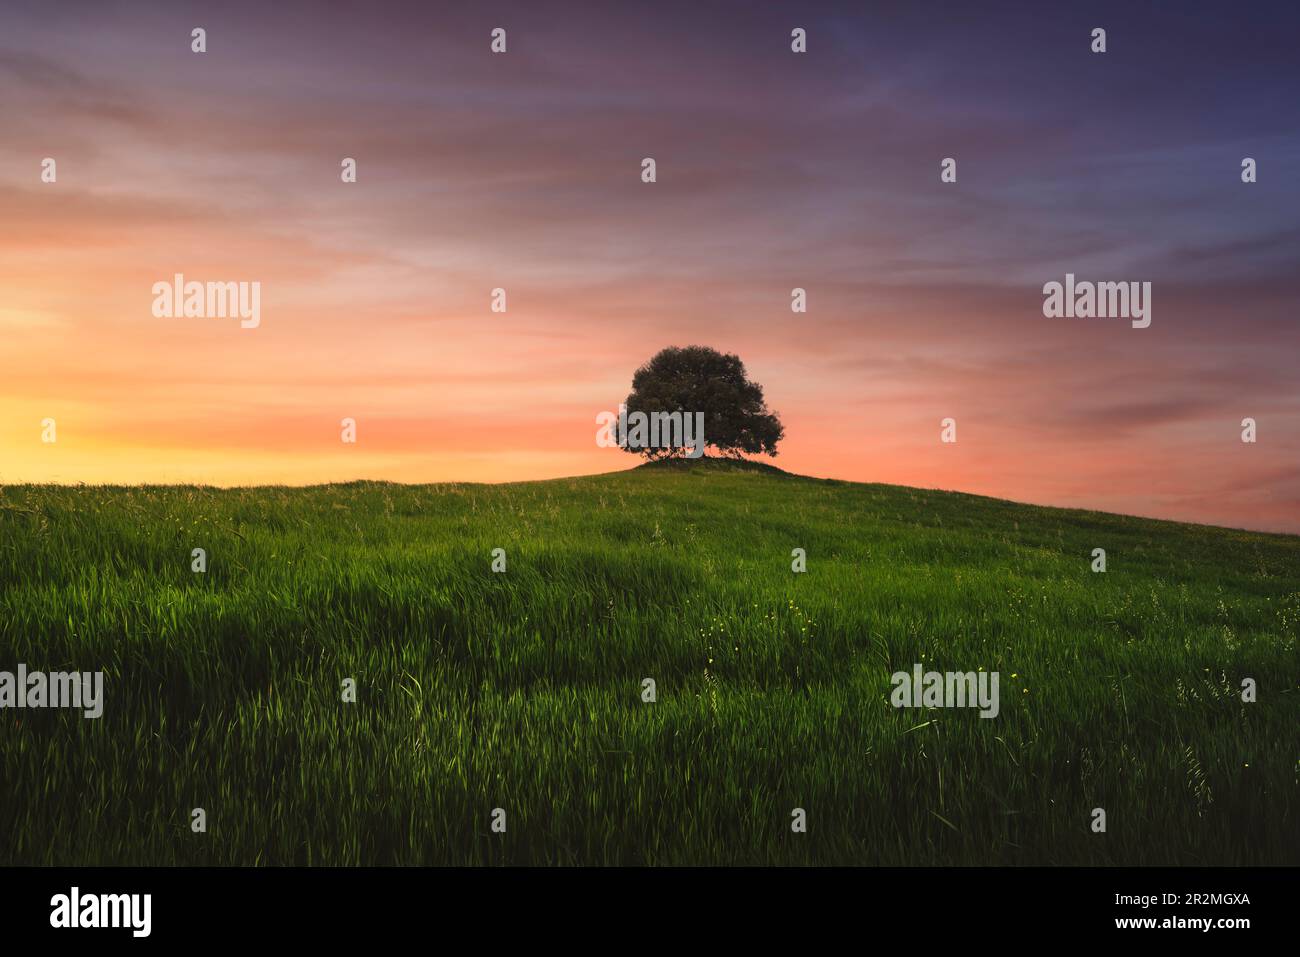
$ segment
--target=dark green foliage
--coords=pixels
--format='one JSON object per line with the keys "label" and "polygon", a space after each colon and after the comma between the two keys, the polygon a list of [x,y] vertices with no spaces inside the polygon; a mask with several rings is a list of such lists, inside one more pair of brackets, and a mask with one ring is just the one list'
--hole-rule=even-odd
{"label": "dark green foliage", "polygon": [[[777,416],[766,408],[762,387],[748,379],[744,365],[736,355],[720,353],[710,347],[691,346],[664,348],[634,373],[632,393],[625,399],[627,413],[703,413],[703,434],[708,445],[727,455],[758,454],[777,455],[776,445],[784,436],[784,429]],[[682,446],[663,448],[625,446],[625,450],[652,459],[685,455],[687,449]],[[612,436],[619,438],[616,427]]]}

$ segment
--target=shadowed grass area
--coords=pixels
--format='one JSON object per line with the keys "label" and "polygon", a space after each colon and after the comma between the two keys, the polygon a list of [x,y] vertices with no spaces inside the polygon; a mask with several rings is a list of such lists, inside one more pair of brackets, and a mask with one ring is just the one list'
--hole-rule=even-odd
{"label": "shadowed grass area", "polygon": [[[0,863],[96,864],[741,863],[933,864],[960,863],[1173,864],[1300,863],[1300,538],[1027,506],[960,494],[807,479],[774,470],[706,463],[660,465],[595,477],[494,486],[357,483],[307,488],[83,487],[11,486],[0,490],[0,670],[104,670],[105,709],[98,721],[64,710],[0,710]],[[934,670],[1000,672],[1001,714],[982,720],[976,710],[892,708],[890,676],[919,662]],[[193,807],[207,810],[208,833],[190,832]],[[794,807],[808,811],[808,833],[790,832]],[[1092,549],[1107,549],[1107,573],[1090,572]],[[807,550],[807,573],[791,573],[791,549]],[[1259,682],[1258,703],[1240,700],[1244,677]],[[1107,810],[1107,833],[1091,833],[1092,808]],[[194,547],[208,552],[206,574],[189,570]],[[341,701],[342,679],[357,680],[358,703]],[[507,833],[491,833],[491,811],[505,808]],[[491,572],[492,549],[506,549],[507,572]],[[642,679],[655,679],[657,702],[642,702]]]}

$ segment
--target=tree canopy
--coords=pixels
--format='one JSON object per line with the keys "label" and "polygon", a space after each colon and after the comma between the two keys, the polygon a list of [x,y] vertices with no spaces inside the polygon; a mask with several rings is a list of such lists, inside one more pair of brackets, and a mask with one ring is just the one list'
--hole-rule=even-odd
{"label": "tree canopy", "polygon": [[[681,413],[682,418],[702,425],[703,443],[732,458],[754,453],[777,456],[777,444],[784,436],[784,429],[776,414],[767,409],[762,387],[749,379],[740,357],[704,346],[666,347],[634,372],[631,392],[625,401],[627,421],[632,422],[634,414]],[[662,435],[658,444],[619,442],[626,450],[651,459],[686,456],[693,445],[677,436],[670,440]],[[619,438],[617,423],[611,431]],[[635,434],[630,425],[626,432]]]}

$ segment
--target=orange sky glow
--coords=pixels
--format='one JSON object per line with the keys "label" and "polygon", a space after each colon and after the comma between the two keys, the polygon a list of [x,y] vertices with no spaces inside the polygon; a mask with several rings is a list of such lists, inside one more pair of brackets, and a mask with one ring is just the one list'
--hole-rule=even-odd
{"label": "orange sky glow", "polygon": [[[776,466],[816,476],[958,490],[1024,501],[1279,531],[1300,531],[1300,406],[1293,185],[1240,186],[1234,168],[1244,149],[1296,167],[1297,139],[1249,114],[1226,120],[1215,142],[1181,124],[1176,84],[1135,97],[1119,77],[1095,79],[1127,138],[1105,139],[1053,116],[1045,97],[1072,98],[1046,62],[1013,64],[1009,79],[894,47],[866,70],[846,44],[803,63],[762,48],[763,18],[729,32],[725,49],[693,46],[629,13],[601,12],[574,29],[519,9],[506,57],[487,52],[491,14],[462,10],[433,32],[377,23],[359,31],[325,17],[309,23],[254,6],[208,15],[209,53],[189,52],[190,11],[161,16],[95,8],[77,31],[14,14],[0,46],[0,482],[302,484],[359,479],[502,482],[612,471],[639,460],[595,444],[596,416],[627,396],[633,371],[663,346],[699,344],[738,354],[787,428]],[[1066,274],[1153,281],[1153,325],[1043,318],[1041,285]],[[260,282],[261,326],[243,330],[236,319],[155,318],[151,286],[178,273],[195,280]],[[939,158],[959,156],[959,183],[939,184]],[[640,182],[641,157],[657,157],[658,183]],[[340,182],[341,158],[357,158],[357,183]],[[808,313],[790,312],[794,286],[808,289]],[[357,444],[339,441],[343,417],[357,420]],[[1239,440],[1245,416],[1258,420],[1258,443]],[[958,442],[939,442],[944,417],[957,419]],[[493,288],[507,289],[507,313],[489,310]],[[40,181],[42,158],[57,159],[57,182]],[[42,442],[42,420],[57,422],[57,442]],[[929,43],[962,43],[957,30]]]}

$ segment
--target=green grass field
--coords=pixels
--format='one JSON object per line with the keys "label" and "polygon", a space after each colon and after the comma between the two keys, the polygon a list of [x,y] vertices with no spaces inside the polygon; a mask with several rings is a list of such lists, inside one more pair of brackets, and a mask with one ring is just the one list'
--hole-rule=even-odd
{"label": "green grass field", "polygon": [[[0,864],[1300,864],[1300,538],[1027,506],[967,495],[805,478],[699,462],[585,478],[493,486],[360,483],[306,488],[0,487],[0,670],[104,670],[104,716],[95,721],[68,710],[0,710]],[[918,662],[936,670],[1001,672],[1001,713],[892,708],[890,675]],[[194,547],[207,549],[207,573],[190,571]],[[1258,681],[1258,702],[1242,703],[1244,677]],[[795,547],[807,549],[807,573],[790,571]],[[1095,547],[1107,549],[1108,571],[1089,570]],[[791,832],[794,807],[807,810],[807,833]],[[1093,807],[1106,809],[1107,833],[1091,831]],[[506,549],[507,572],[491,572],[492,549]],[[207,833],[190,830],[194,807],[207,811]],[[357,703],[342,701],[343,679],[357,680]],[[642,679],[654,678],[658,701],[642,702]],[[506,833],[490,829],[493,808],[506,810]]]}

